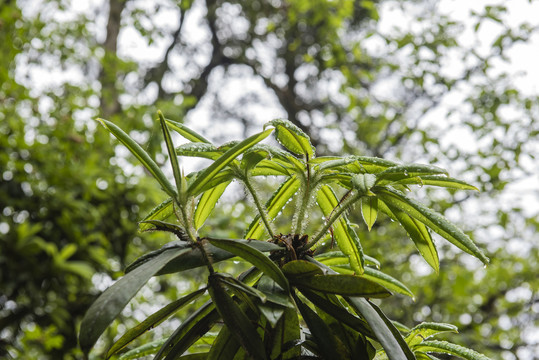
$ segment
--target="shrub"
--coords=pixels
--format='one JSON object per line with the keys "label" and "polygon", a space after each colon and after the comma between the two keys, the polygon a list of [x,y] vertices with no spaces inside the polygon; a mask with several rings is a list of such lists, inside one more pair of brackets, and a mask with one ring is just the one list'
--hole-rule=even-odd
{"label": "shrub", "polygon": [[[145,344],[123,354],[122,358],[134,358],[153,353],[157,359],[434,359],[433,353],[451,354],[467,359],[486,359],[481,354],[451,343],[430,338],[444,332],[456,332],[457,328],[449,324],[423,323],[410,329],[387,318],[377,304],[379,300],[395,293],[413,296],[404,284],[381,271],[380,262],[364,253],[353,223],[348,219],[347,212],[360,210],[367,228],[371,229],[380,213],[399,223],[406,231],[423,258],[435,271],[439,271],[438,253],[430,232],[435,232],[464,251],[487,263],[488,259],[463,231],[438,213],[405,195],[413,185],[475,190],[474,186],[448,176],[445,170],[431,165],[401,164],[378,158],[359,156],[317,157],[308,137],[288,120],[274,120],[267,123],[262,131],[242,141],[228,143],[218,147],[184,125],[167,119],[159,112],[159,118],[174,175],[174,183],[169,182],[162,171],[137,143],[110,121],[100,120],[104,127],[129,149],[159,183],[170,198],[158,206],[140,223],[140,229],[170,232],[178,238],[160,249],[142,256],[126,268],[126,275],[105,291],[89,309],[81,325],[80,345],[87,354],[103,332],[151,277],[203,267],[209,272],[205,286],[170,303],[124,334],[108,351],[108,358],[118,353],[139,336],[165,320],[194,299],[205,296],[209,300],[191,315],[164,341]],[[242,239],[226,239],[198,235],[204,232],[204,225],[227,186],[234,180],[241,182],[252,199],[257,213]],[[185,175],[178,164],[178,156],[193,156],[212,160],[211,164],[203,170]],[[251,267],[239,275],[215,270],[216,263],[233,257]],[[256,184],[269,176],[276,176],[283,181],[265,203]],[[277,229],[276,222],[285,207],[293,207],[293,220],[285,222],[290,227]],[[175,148],[169,130],[174,130],[190,142]],[[202,339],[211,345],[204,352],[192,353],[193,345]],[[273,133],[282,148],[259,143]],[[321,213],[324,221],[314,221]]]}

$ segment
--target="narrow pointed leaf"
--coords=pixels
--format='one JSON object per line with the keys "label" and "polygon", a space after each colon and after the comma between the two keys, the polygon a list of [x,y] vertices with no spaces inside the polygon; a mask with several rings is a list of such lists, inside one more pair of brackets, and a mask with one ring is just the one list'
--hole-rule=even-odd
{"label": "narrow pointed leaf", "polygon": [[158,351],[165,341],[165,339],[161,339],[159,340],[153,341],[149,343],[146,343],[123,354],[117,360],[126,360],[139,359],[142,357],[154,354]]}
{"label": "narrow pointed leaf", "polygon": [[[378,307],[363,297],[347,297],[346,301],[365,319],[376,336],[377,341],[381,344],[390,360],[416,360],[414,355],[398,331],[392,323]],[[330,274],[336,274],[336,272],[326,266],[311,258],[308,258],[309,261],[323,268]]]}
{"label": "narrow pointed leaf", "polygon": [[172,138],[169,131],[164,117],[161,111],[158,111],[158,115],[166,145],[169,157],[169,158],[171,164],[176,185],[177,192],[181,195],[185,189],[182,190],[182,176],[172,140]]}
{"label": "narrow pointed leaf", "polygon": [[213,343],[210,350],[208,354],[207,360],[233,360],[236,353],[240,347],[240,343],[236,339],[226,325],[224,325],[219,332],[218,336]]}
{"label": "narrow pointed leaf", "polygon": [[176,197],[176,191],[159,167],[141,147],[121,129],[111,122],[103,119],[98,119],[106,129],[116,137],[139,161],[152,175],[160,184],[165,192],[172,197]]}
{"label": "narrow pointed leaf", "polygon": [[167,119],[166,118],[166,122],[169,127],[191,142],[195,142],[210,143],[210,141],[205,138],[204,137],[188,127],[181,123]]}
{"label": "narrow pointed leaf", "polygon": [[274,341],[271,347],[271,352],[270,359],[280,359],[285,360],[296,359],[301,355],[301,350],[299,346],[290,346],[290,344],[301,338],[299,320],[296,308],[286,308],[274,331],[275,336],[273,337]]}
{"label": "narrow pointed leaf", "polygon": [[161,220],[161,221],[165,220],[173,214],[174,214],[174,209],[173,202],[172,198],[169,198],[157,206],[153,209],[151,211],[142,221],[142,223],[139,223],[139,230],[143,232],[153,227],[150,223],[144,223],[144,221],[149,220]]}
{"label": "narrow pointed leaf", "polygon": [[172,260],[192,250],[191,249],[177,248],[173,248],[163,252],[131,272],[127,274],[106,290],[99,297],[90,307],[82,320],[79,338],[81,348],[86,354],[90,350],[100,336],[121,311],[147,281]]}
{"label": "narrow pointed leaf", "polygon": [[216,239],[208,238],[208,241],[213,245],[236,255],[249,262],[261,270],[279,284],[284,289],[288,292],[289,290],[289,286],[288,281],[282,272],[276,264],[260,251],[250,246],[250,243],[239,242],[235,240],[221,239]]}
{"label": "narrow pointed leaf", "polygon": [[[460,180],[444,176],[430,175],[421,175],[419,184],[424,185],[435,186],[449,188],[464,190],[472,190],[479,191],[479,189],[472,185]],[[398,181],[399,184],[412,184],[416,183],[413,178],[409,178]]]}
{"label": "narrow pointed leaf", "polygon": [[181,324],[167,340],[161,348],[154,358],[154,360],[168,359],[175,359],[181,355],[194,343],[209,331],[212,327],[220,318],[218,311],[217,311],[213,302],[208,301],[185,320]]}
{"label": "narrow pointed leaf", "polygon": [[425,341],[413,347],[414,350],[424,352],[430,353],[431,352],[445,354],[449,354],[457,356],[467,360],[490,360],[486,356],[475,351],[461,346],[444,341],[439,341],[433,340],[431,341]]}
{"label": "narrow pointed leaf", "polygon": [[252,359],[267,359],[265,352],[264,345],[251,321],[244,311],[237,305],[229,294],[225,290],[218,277],[211,273],[208,279],[209,283],[209,288],[210,294],[224,322],[230,329],[234,329],[233,334]]}
{"label": "narrow pointed leaf", "polygon": [[413,298],[414,296],[410,289],[406,287],[403,283],[387,274],[375,269],[369,267],[365,267],[365,272],[361,277],[377,283],[381,285],[387,289],[394,292],[409,296]]}
{"label": "narrow pointed leaf", "polygon": [[337,340],[330,328],[315,312],[300,300],[296,299],[297,306],[304,320],[307,324],[311,333],[315,339],[321,354],[324,359],[347,359],[346,355],[339,351],[340,347],[337,342]]}
{"label": "narrow pointed leaf", "polygon": [[[216,174],[208,181],[204,184],[200,190],[196,195],[208,191],[217,186],[223,183],[232,181],[237,177],[233,170],[229,168],[225,168]],[[202,174],[206,170],[203,170],[196,173],[192,173],[188,175],[188,188],[192,183],[196,183],[198,175]]]}
{"label": "narrow pointed leaf", "polygon": [[108,352],[107,359],[122,349],[132,341],[161,323],[162,322],[185,305],[189,303],[207,290],[205,288],[196,291],[184,297],[169,304],[151,315],[132,329],[128,330],[118,341],[116,341]]}
{"label": "narrow pointed leaf", "polygon": [[290,278],[309,277],[317,275],[321,275],[325,274],[321,267],[313,263],[309,262],[305,260],[295,260],[287,263],[282,267],[282,271]]}
{"label": "narrow pointed leaf", "polygon": [[175,148],[175,152],[177,156],[183,156],[204,158],[208,159],[215,160],[221,156],[224,152],[223,150],[219,150],[217,147],[212,144],[199,142],[189,143],[181,145]]}
{"label": "narrow pointed leaf", "polygon": [[188,192],[192,196],[197,196],[203,189],[205,184],[209,182],[215,175],[238,156],[254,145],[266,138],[274,129],[269,129],[267,130],[252,136],[239,143],[228,150],[201,173],[197,177],[189,186]]}
{"label": "narrow pointed leaf", "polygon": [[362,198],[361,203],[361,208],[362,216],[369,231],[371,230],[377,218],[378,208],[378,199],[374,196],[370,196]]}
{"label": "narrow pointed leaf", "polygon": [[235,278],[231,275],[227,273],[215,273],[215,276],[219,277],[219,281],[224,284],[232,291],[236,294],[238,290],[243,293],[259,299],[261,302],[266,303],[267,299],[266,295],[261,291],[256,288],[250,286]]}
{"label": "narrow pointed leaf", "polygon": [[282,176],[280,175],[289,176],[291,172],[285,167],[278,163],[272,160],[261,160],[256,166],[256,167],[251,170],[251,175],[254,176]]}
{"label": "narrow pointed leaf", "polygon": [[[348,256],[352,268],[359,274],[363,274],[363,263],[364,265],[363,252],[358,237],[350,233],[345,219],[342,217],[333,224],[333,234],[341,251]],[[325,217],[328,218],[335,208],[338,206],[339,202],[332,189],[328,186],[322,186],[317,194],[317,202]]]}
{"label": "narrow pointed leaf", "polygon": [[[296,176],[292,176],[287,180],[275,191],[270,199],[266,203],[266,208],[268,219],[273,220],[288,202],[297,192],[301,183]],[[245,236],[248,239],[261,239],[265,231],[265,228],[259,216],[257,216],[250,225]]]}
{"label": "narrow pointed leaf", "polygon": [[205,192],[204,192],[199,201],[194,215],[194,224],[196,230],[200,229],[206,220],[213,210],[218,200],[219,200],[223,193],[230,183],[231,182],[224,182]]}
{"label": "narrow pointed leaf", "polygon": [[181,240],[188,242],[190,242],[190,238],[184,228],[178,225],[158,220],[146,220],[141,222],[138,224],[145,225],[151,225],[152,227],[143,231],[164,231],[173,233]]}
{"label": "narrow pointed leaf", "polygon": [[412,178],[417,176],[447,174],[446,170],[432,165],[414,164],[407,164],[403,165],[400,165],[389,168],[378,174],[377,175],[377,184],[384,184],[384,183],[397,181],[408,178]]}
{"label": "narrow pointed leaf", "polygon": [[455,325],[440,323],[430,323],[426,322],[420,324],[412,329],[406,337],[405,340],[409,345],[411,347],[412,347],[435,335],[446,332],[451,332],[458,333],[458,329]]}
{"label": "narrow pointed leaf", "polygon": [[423,223],[413,218],[399,209],[391,205],[384,204],[388,209],[384,209],[386,213],[400,223],[407,232],[410,238],[411,238],[421,255],[430,266],[434,269],[436,273],[439,273],[439,258],[437,249],[427,228]]}
{"label": "narrow pointed leaf", "polygon": [[309,137],[298,127],[288,120],[278,119],[268,122],[265,126],[271,125],[275,127],[275,137],[283,146],[292,152],[299,155],[306,155],[310,158],[314,158],[314,148],[311,143]]}
{"label": "narrow pointed leaf", "polygon": [[[196,268],[201,266],[205,266],[205,261],[198,248],[193,248],[192,250],[181,255],[169,263],[156,274],[160,275],[178,272]],[[133,271],[147,262],[160,255],[163,251],[167,251],[170,247],[181,247],[191,249],[191,244],[181,241],[174,241],[167,244],[160,249],[151,252],[142,256],[136,260],[126,268],[126,273]],[[232,258],[237,255],[221,249],[210,244],[206,243],[205,248],[206,252],[211,256],[213,263],[215,263]],[[263,252],[278,251],[284,248],[272,243],[260,241],[238,240],[232,240],[250,244],[249,246]]]}
{"label": "narrow pointed leaf", "polygon": [[388,205],[394,206],[408,214],[411,217],[420,221],[462,250],[480,259],[483,263],[488,264],[489,260],[483,253],[467,235],[455,225],[440,214],[420,203],[412,199],[408,198],[396,191],[383,188],[377,188],[376,192],[383,201]]}

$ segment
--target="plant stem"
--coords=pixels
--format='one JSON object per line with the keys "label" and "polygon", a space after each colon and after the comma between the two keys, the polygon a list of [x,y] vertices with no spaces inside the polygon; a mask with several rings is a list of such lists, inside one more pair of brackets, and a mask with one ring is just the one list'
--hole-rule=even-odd
{"label": "plant stem", "polygon": [[247,189],[251,195],[257,208],[261,218],[271,238],[275,237],[274,236],[274,232],[271,226],[271,224],[268,218],[267,219],[267,214],[259,199],[257,194],[252,185],[249,178],[249,175],[246,175],[242,180],[244,183]]}
{"label": "plant stem", "polygon": [[179,200],[175,201],[180,211],[181,219],[180,219],[184,226],[186,231],[189,238],[192,242],[196,242],[196,238],[193,233],[191,229],[190,222],[189,224],[187,213],[184,206],[180,204]]}
{"label": "plant stem", "polygon": [[303,184],[305,188],[303,192],[303,196],[300,198],[298,198],[298,204],[296,207],[296,223],[294,227],[294,234],[300,234],[303,230],[303,221],[309,204],[310,194],[310,180],[308,177],[307,179],[303,178]]}
{"label": "plant stem", "polygon": [[313,237],[311,241],[310,241],[304,246],[302,250],[308,250],[318,242],[324,235],[328,230],[351,205],[359,199],[361,198],[361,194],[357,193],[350,197],[342,203],[338,209],[336,208],[331,216],[326,223],[322,228],[317,234],[317,235]]}

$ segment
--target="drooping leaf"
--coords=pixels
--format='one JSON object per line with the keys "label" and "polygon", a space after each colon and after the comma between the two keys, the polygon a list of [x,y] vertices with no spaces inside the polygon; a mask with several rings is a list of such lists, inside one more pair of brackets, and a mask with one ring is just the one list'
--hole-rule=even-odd
{"label": "drooping leaf", "polygon": [[164,359],[168,360],[177,358],[181,355],[194,343],[211,329],[211,328],[220,318],[218,311],[217,311],[213,302],[208,301],[185,320],[181,324],[167,340],[156,355],[155,354],[154,360],[159,360]]}
{"label": "drooping leaf", "polygon": [[[363,252],[358,237],[353,235],[349,230],[346,220],[342,217],[334,223],[333,230],[333,234],[341,251],[348,256],[352,268],[359,274],[363,274],[363,263],[364,265]],[[339,204],[338,200],[332,189],[328,186],[324,184],[317,193],[317,202],[325,217],[328,218]]]}
{"label": "drooping leaf", "polygon": [[486,356],[475,351],[461,346],[444,341],[433,340],[431,341],[425,341],[413,347],[414,351],[418,351],[423,352],[430,353],[430,352],[455,355],[467,360],[490,360]]}
{"label": "drooping leaf", "polygon": [[454,325],[442,323],[433,323],[425,322],[416,326],[409,332],[405,338],[405,340],[411,348],[432,336],[442,333],[447,332],[451,332],[458,333],[458,328]]}
{"label": "drooping leaf", "polygon": [[106,290],[99,297],[90,307],[82,320],[79,338],[81,348],[86,354],[90,350],[103,332],[118,315],[121,311],[146,282],[160,270],[171,261],[180,256],[192,250],[189,248],[169,248],[131,272],[127,274]]}
{"label": "drooping leaf", "polygon": [[421,222],[413,218],[398,208],[391,205],[381,202],[381,206],[386,214],[400,223],[414,243],[421,255],[430,266],[438,273],[439,271],[439,259],[437,250],[432,238],[426,226]]}
{"label": "drooping leaf", "polygon": [[294,305],[290,299],[289,294],[272,279],[268,275],[263,275],[257,283],[257,289],[264,293],[268,301],[265,303],[258,304],[258,307],[261,312],[266,318],[273,328],[277,323],[283,315],[286,308],[294,308]]}
{"label": "drooping leaf", "polygon": [[301,350],[299,346],[291,346],[296,340],[301,338],[299,320],[296,308],[285,308],[285,310],[274,330],[273,342],[271,345],[271,350],[270,359],[280,359],[285,360],[296,359],[301,355]]}
{"label": "drooping leaf", "polygon": [[173,172],[173,175],[175,180],[177,193],[180,194],[180,202],[181,200],[181,195],[186,191],[185,186],[186,185],[181,172],[170,133],[168,129],[167,124],[163,115],[161,111],[158,111],[158,115],[166,145],[169,158]]}
{"label": "drooping leaf", "polygon": [[195,142],[210,143],[210,141],[205,138],[204,137],[193,130],[189,128],[183,124],[172,120],[166,119],[166,122],[169,127],[191,142]]}
{"label": "drooping leaf", "polygon": [[362,216],[369,231],[371,230],[377,218],[378,208],[378,199],[374,196],[368,196],[361,199],[361,210]]}
{"label": "drooping leaf", "polygon": [[211,273],[208,279],[209,283],[209,288],[210,294],[224,322],[230,329],[234,329],[233,334],[252,359],[267,359],[263,343],[251,321],[247,315],[234,301],[231,296],[227,293],[219,279],[220,278]]}
{"label": "drooping leaf", "polygon": [[344,353],[342,344],[338,344],[338,340],[334,335],[329,326],[310,308],[300,300],[296,298],[296,303],[301,314],[313,336],[323,358],[328,359],[346,359],[350,356]]}
{"label": "drooping leaf", "polygon": [[167,194],[173,198],[177,196],[176,191],[159,167],[142,148],[127,134],[113,123],[107,120],[98,118],[97,120],[125,146],[153,176],[159,183]]}
{"label": "drooping leaf", "polygon": [[[365,319],[376,336],[377,341],[381,344],[390,360],[415,360],[415,357],[409,347],[393,324],[377,306],[363,297],[347,297],[346,301]],[[332,275],[337,273],[335,271],[313,259],[308,257],[309,262],[316,264]]]}
{"label": "drooping leaf", "polygon": [[314,148],[311,143],[309,137],[298,127],[288,120],[280,119],[269,121],[265,126],[271,125],[275,127],[275,136],[279,143],[292,152],[299,155],[305,155],[310,158],[314,158]]}
{"label": "drooping leaf", "polygon": [[[266,204],[267,215],[269,220],[273,220],[298,190],[300,185],[300,181],[296,176],[292,176],[280,185],[280,186],[273,194]],[[265,229],[259,216],[257,216],[250,225],[245,236],[248,239],[260,239],[264,233],[264,229]]]}
{"label": "drooping leaf", "polygon": [[196,291],[169,304],[151,315],[142,322],[133,328],[129,330],[117,341],[113,345],[107,353],[107,359],[122,349],[135,339],[142,335],[142,334],[158,325],[165,320],[171,315],[206,291],[205,288]]}
{"label": "drooping leaf", "polygon": [[225,324],[219,332],[219,333],[212,345],[208,354],[207,360],[232,360],[240,347],[240,343],[236,339],[236,338]]}
{"label": "drooping leaf", "polygon": [[193,182],[189,184],[189,188],[188,191],[191,196],[196,196],[204,189],[204,185],[212,180],[213,177],[228,164],[232,161],[239,155],[248,150],[248,149],[264,139],[274,130],[272,128],[256,134],[242,141],[229,149],[221,156],[216,160],[207,168],[199,174],[197,176]]}
{"label": "drooping leaf", "polygon": [[[206,264],[198,248],[195,248],[190,251],[180,256],[169,263],[161,270],[156,275],[161,275],[183,271],[203,266]],[[191,249],[191,245],[181,241],[174,241],[167,244],[160,249],[153,251],[142,256],[136,260],[126,268],[126,273],[130,272],[159,255],[171,247],[177,247],[182,246]],[[207,243],[206,242],[205,247],[206,252],[211,256],[213,264],[231,258],[236,255],[224,250]],[[277,251],[282,250],[282,247],[269,242],[242,240],[233,240],[251,244],[249,246],[253,247],[258,250],[264,252]]]}
{"label": "drooping leaf", "polygon": [[456,226],[440,214],[420,203],[412,199],[406,197],[400,193],[394,190],[383,188],[377,188],[376,192],[379,196],[387,205],[391,205],[405,212],[411,217],[420,221],[449,241],[464,251],[470,253],[479,259],[486,264],[490,261],[468,236]]}
{"label": "drooping leaf", "polygon": [[252,287],[246,284],[227,273],[216,273],[213,275],[219,277],[219,281],[227,286],[232,292],[236,293],[240,292],[244,295],[249,295],[253,297],[258,298],[260,302],[265,303],[267,300],[265,293],[261,291],[254,287]]}
{"label": "drooping leaf", "polygon": [[250,246],[250,243],[241,242],[236,240],[208,238],[208,241],[213,245],[241,257],[261,270],[279,284],[284,289],[288,292],[289,290],[289,286],[288,281],[278,266],[264,254],[255,248]]}
{"label": "drooping leaf", "polygon": [[381,285],[387,289],[394,292],[409,296],[413,298],[414,296],[410,289],[405,285],[401,282],[394,278],[389,275],[377,270],[370,267],[365,267],[365,272],[361,277],[377,283]]}
{"label": "drooping leaf", "polygon": [[206,220],[213,210],[218,200],[219,200],[223,193],[230,183],[231,182],[224,182],[203,193],[198,203],[194,216],[194,224],[196,230],[200,229]]}

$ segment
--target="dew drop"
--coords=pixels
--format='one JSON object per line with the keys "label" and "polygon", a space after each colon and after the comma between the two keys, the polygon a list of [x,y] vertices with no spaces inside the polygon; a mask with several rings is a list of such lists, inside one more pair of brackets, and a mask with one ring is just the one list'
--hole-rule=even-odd
{"label": "dew drop", "polygon": [[408,176],[408,172],[406,169],[404,172],[405,177],[406,176]]}

